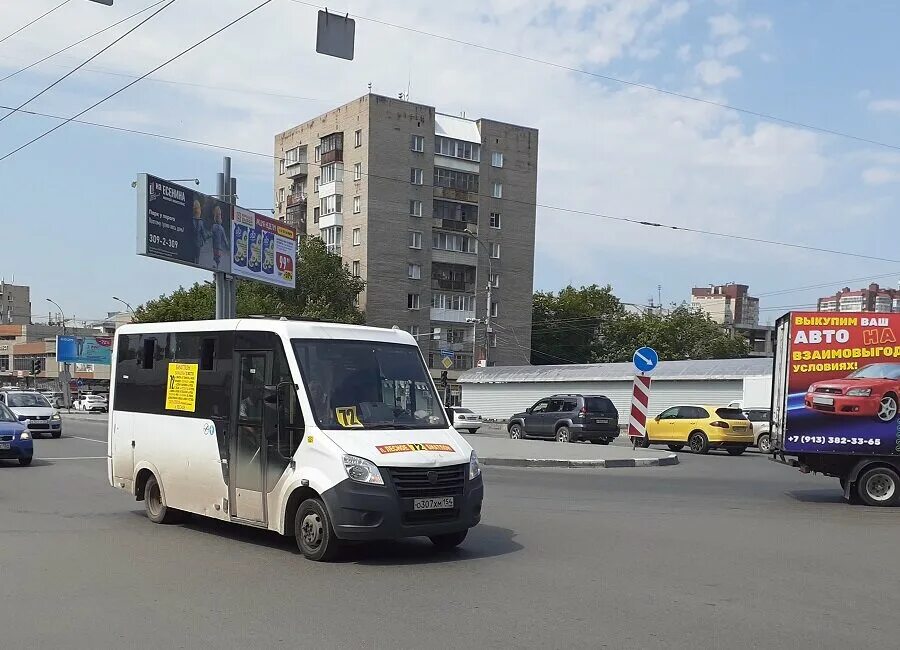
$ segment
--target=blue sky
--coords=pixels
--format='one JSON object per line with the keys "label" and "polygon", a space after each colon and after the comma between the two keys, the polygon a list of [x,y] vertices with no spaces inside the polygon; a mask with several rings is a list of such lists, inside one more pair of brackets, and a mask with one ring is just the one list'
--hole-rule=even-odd
{"label": "blue sky", "polygon": [[[900,151],[800,129],[358,19],[356,61],[331,60],[314,54],[314,9],[288,0],[278,0],[154,76],[161,80],[202,84],[205,88],[146,80],[86,115],[84,119],[269,153],[275,133],[372,89],[387,96],[411,88],[411,99],[451,112],[526,124],[540,128],[539,197],[540,204],[865,253],[897,260],[893,263],[822,254],[641,227],[539,207],[535,286],[551,290],[567,284],[610,283],[623,300],[643,303],[661,285],[665,302],[688,299],[691,286],[731,281],[747,283],[763,299],[763,319],[777,317],[779,307],[807,304],[854,278],[876,277],[892,287],[900,280],[900,253],[892,237],[900,182]],[[353,13],[846,132],[900,146],[900,80],[895,73],[900,48],[894,35],[900,12],[895,2],[817,2],[502,0],[431,3],[368,0],[346,7]],[[4,279],[32,285],[35,313],[47,312],[47,296],[61,303],[69,316],[92,319],[117,308],[113,294],[135,304],[209,275],[135,255],[135,174],[145,170],[167,178],[199,177],[202,189],[212,192],[223,152],[71,124],[0,164],[0,224],[6,240],[0,270]],[[256,4],[253,0],[221,0],[214,16],[204,0],[178,0],[169,10],[29,106],[34,110],[68,116],[130,80],[125,75],[140,74]],[[77,0],[0,45],[0,77],[153,2],[117,0],[113,9]],[[16,105],[123,31],[124,25],[0,85],[0,105]],[[264,157],[233,155],[241,204],[256,208],[272,206],[272,162]],[[0,156],[56,122],[18,114],[0,123]],[[0,1],[0,37],[57,3],[53,0]],[[818,284],[828,287],[771,295],[777,291]]]}

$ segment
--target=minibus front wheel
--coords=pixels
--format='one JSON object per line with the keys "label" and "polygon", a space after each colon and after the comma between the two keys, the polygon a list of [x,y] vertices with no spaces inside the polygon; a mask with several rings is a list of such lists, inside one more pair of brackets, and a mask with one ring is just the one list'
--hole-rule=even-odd
{"label": "minibus front wheel", "polygon": [[335,534],[332,522],[323,502],[318,498],[308,498],[301,503],[294,520],[296,541],[299,549],[306,558],[315,561],[328,561],[335,558],[339,550],[339,541]]}

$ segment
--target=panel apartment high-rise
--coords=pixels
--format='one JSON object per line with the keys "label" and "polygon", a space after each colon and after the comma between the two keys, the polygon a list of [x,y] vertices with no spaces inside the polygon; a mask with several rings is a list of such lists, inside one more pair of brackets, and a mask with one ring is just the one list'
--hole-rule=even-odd
{"label": "panel apartment high-rise", "polygon": [[[433,375],[440,375],[446,357],[452,357],[450,377],[484,360],[486,351],[491,365],[526,365],[530,359],[538,139],[538,130],[485,119],[473,120],[439,113],[432,107],[370,93],[275,136],[275,200],[278,217],[296,226],[301,233],[320,237],[331,250],[341,255],[350,269],[368,282],[359,302],[371,326],[397,326],[416,335]],[[484,318],[491,309],[492,332],[485,332]],[[486,305],[487,283],[491,283],[493,305]],[[441,328],[440,341],[427,336],[433,328]]]}

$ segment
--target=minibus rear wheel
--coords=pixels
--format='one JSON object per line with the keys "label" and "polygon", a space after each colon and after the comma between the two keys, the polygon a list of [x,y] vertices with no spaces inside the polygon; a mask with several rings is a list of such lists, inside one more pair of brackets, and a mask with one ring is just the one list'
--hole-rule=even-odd
{"label": "minibus rear wheel", "polygon": [[328,561],[335,558],[339,550],[339,541],[335,535],[332,523],[323,502],[317,498],[310,498],[302,501],[295,517],[295,538],[299,549],[306,558],[315,561]]}

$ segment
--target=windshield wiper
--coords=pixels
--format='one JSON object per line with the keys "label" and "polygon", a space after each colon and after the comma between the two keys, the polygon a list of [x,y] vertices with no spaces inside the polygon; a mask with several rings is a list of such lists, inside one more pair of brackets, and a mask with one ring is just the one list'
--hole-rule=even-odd
{"label": "windshield wiper", "polygon": [[396,424],[386,423],[384,424],[365,425],[365,429],[397,429],[406,430],[418,428],[414,425],[400,424]]}

